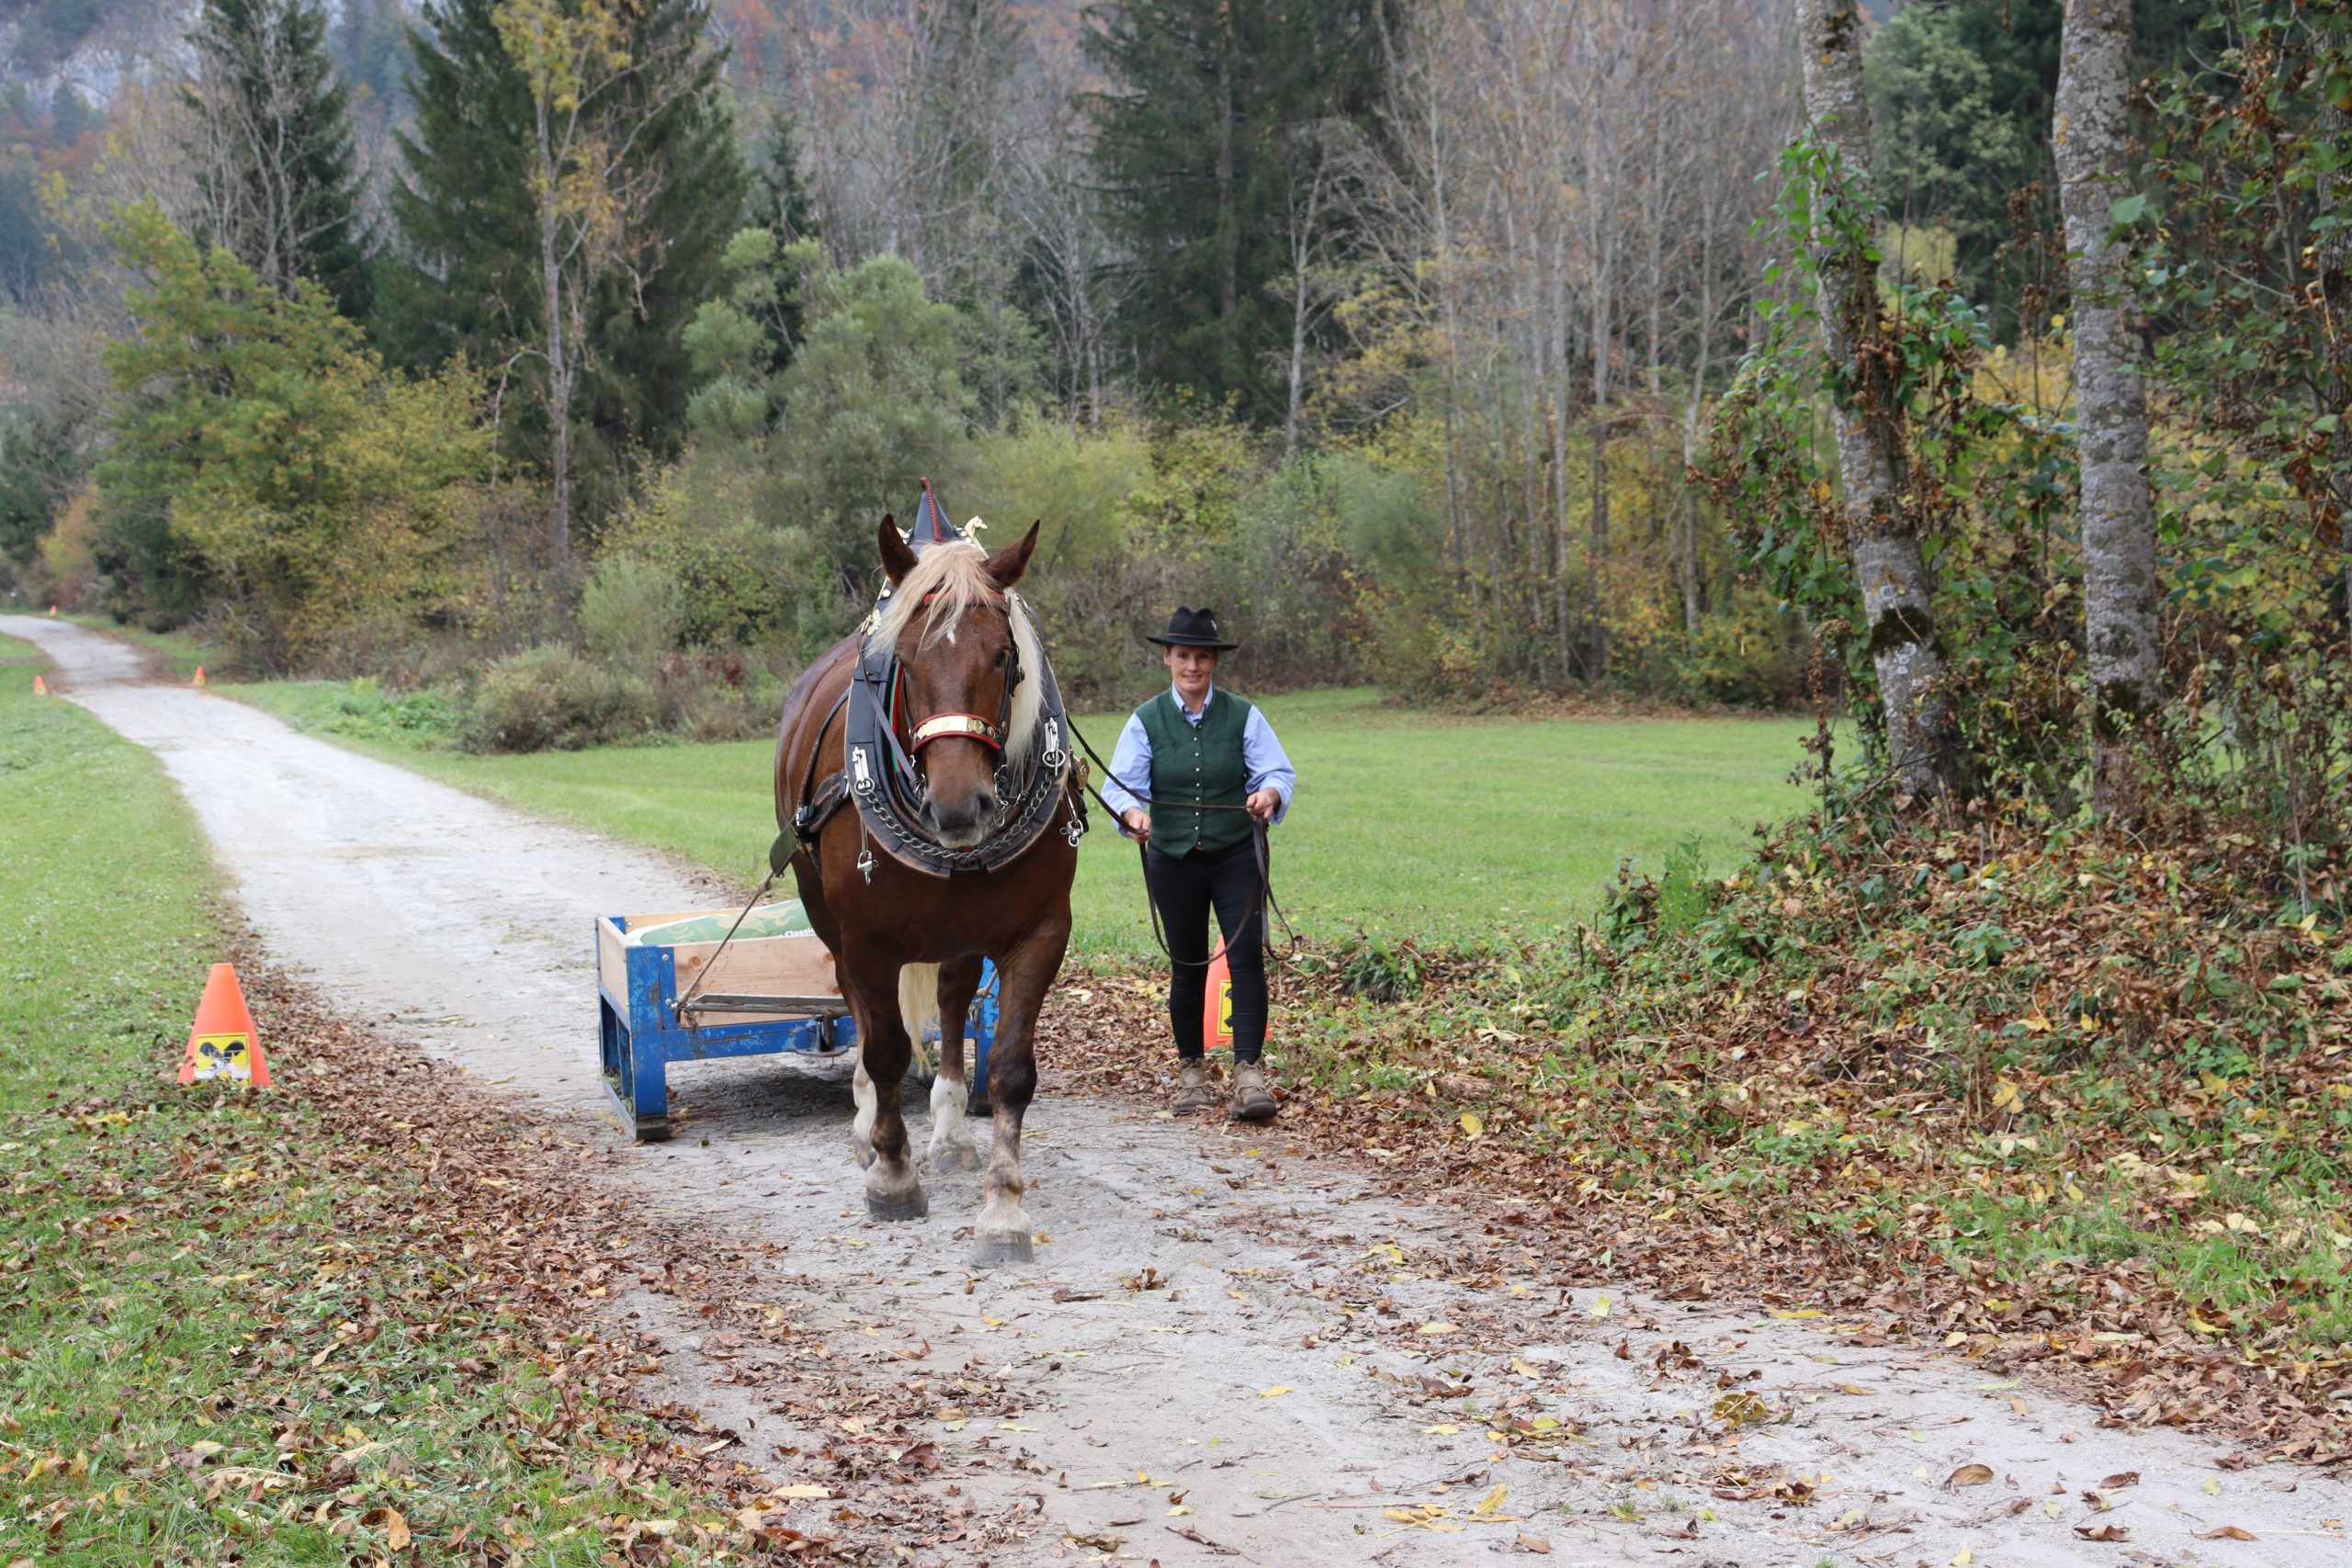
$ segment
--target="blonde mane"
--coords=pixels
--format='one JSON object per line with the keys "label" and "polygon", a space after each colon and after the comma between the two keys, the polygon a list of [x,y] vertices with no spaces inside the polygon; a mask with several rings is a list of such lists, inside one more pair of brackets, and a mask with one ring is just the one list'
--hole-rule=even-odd
{"label": "blonde mane", "polygon": [[[933,543],[922,552],[914,568],[899,582],[865,639],[867,650],[895,647],[919,615],[926,614],[917,648],[926,649],[944,638],[951,641],[967,611],[1001,592],[986,571],[987,551],[967,539]],[[1011,628],[1024,677],[1013,694],[1002,751],[1007,765],[1018,769],[1035,744],[1041,719],[1046,660],[1028,607],[1016,592],[1003,590]]]}

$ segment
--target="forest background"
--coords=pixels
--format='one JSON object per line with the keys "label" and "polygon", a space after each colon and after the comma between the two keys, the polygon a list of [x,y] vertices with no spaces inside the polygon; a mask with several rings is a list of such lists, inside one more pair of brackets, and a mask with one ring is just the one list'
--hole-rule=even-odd
{"label": "forest background", "polygon": [[[1238,679],[1257,689],[1372,681],[1412,702],[1567,694],[1702,705],[1851,705],[1868,753],[1917,701],[1881,694],[1884,643],[1842,540],[1855,485],[1831,455],[1846,389],[1817,340],[1826,213],[1856,212],[1895,387],[1922,599],[1956,754],[2067,807],[2086,776],[2089,731],[2068,289],[2052,130],[2063,8],[2055,0],[1924,0],[1860,8],[1851,45],[1868,92],[1862,142],[1806,162],[1804,49],[1782,5],[1527,0],[835,1],[769,7],[687,0],[205,0],[93,100],[90,40],[122,36],[138,6],[38,0],[11,13],[0,185],[1,565],[10,596],[199,630],[233,667],[448,687],[487,747],[763,729],[783,682],[871,600],[873,523],[933,479],[956,516],[1047,525],[1033,591],[1079,695],[1130,692],[1151,678],[1143,634],[1176,601],[1214,604],[1250,645]],[[2142,0],[2131,20],[2128,245],[2139,342],[2151,342],[2166,659],[2233,699],[2180,707],[2188,748],[2233,777],[2247,722],[2342,676],[2341,336],[2324,288],[2344,82],[2340,6]],[[2294,811],[2310,817],[2331,790],[2327,745],[2298,730]],[[2293,692],[2237,657],[2249,636],[2301,649]],[[2285,197],[2267,214],[2230,193],[2250,179]]]}

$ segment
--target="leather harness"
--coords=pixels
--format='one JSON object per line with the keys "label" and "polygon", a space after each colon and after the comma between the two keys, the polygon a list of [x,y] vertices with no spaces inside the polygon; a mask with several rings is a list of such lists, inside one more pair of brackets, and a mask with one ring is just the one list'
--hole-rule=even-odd
{"label": "leather harness", "polygon": [[[1012,637],[1001,708],[996,720],[964,712],[942,712],[910,725],[904,693],[904,669],[894,646],[877,646],[869,630],[888,603],[886,592],[861,638],[858,668],[815,735],[792,826],[792,840],[816,863],[818,836],[845,801],[855,800],[865,846],[856,867],[871,882],[874,843],[904,866],[933,877],[998,870],[1030,849],[1052,824],[1066,795],[1072,811],[1062,830],[1074,846],[1088,828],[1083,794],[1068,786],[1073,761],[1064,740],[1069,732],[1067,714],[1049,661],[1034,677],[1043,682],[1037,731],[1030,746],[1025,775],[1012,789],[1001,762],[997,773],[1000,811],[982,841],[964,850],[943,845],[923,826],[923,802],[927,787],[917,761],[923,747],[944,738],[972,739],[1002,755],[1014,694],[1029,674],[1021,662],[1018,637]],[[826,735],[838,717],[844,725],[844,767],[819,782],[815,773]],[[979,602],[1006,616],[1010,631],[1016,606],[1008,595],[991,592]]]}

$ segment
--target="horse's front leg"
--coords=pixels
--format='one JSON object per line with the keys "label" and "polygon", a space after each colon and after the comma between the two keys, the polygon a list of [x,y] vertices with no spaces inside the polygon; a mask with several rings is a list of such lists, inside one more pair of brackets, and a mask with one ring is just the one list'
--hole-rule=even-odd
{"label": "horse's front leg", "polygon": [[937,987],[940,1036],[939,1067],[930,1095],[933,1124],[929,1151],[933,1171],[976,1171],[981,1165],[967,1115],[966,1032],[967,1014],[980,982],[983,959],[976,956],[942,964]]}
{"label": "horse's front leg", "polygon": [[1046,990],[1057,973],[1068,943],[1067,920],[1034,932],[1013,951],[999,959],[999,1026],[989,1054],[989,1089],[992,1103],[993,1145],[984,1181],[985,1202],[977,1225],[972,1260],[975,1267],[1030,1262],[1035,1255],[1031,1224],[1021,1201],[1025,1189],[1019,1166],[1023,1120],[1035,1089],[1035,1026]]}
{"label": "horse's front leg", "polygon": [[910,1156],[908,1133],[900,1107],[901,1085],[911,1059],[911,1043],[899,1009],[896,964],[876,965],[870,958],[859,963],[846,955],[837,968],[855,1015],[860,1039],[858,1071],[853,1087],[857,1104],[856,1137],[862,1163],[866,1163],[866,1205],[871,1217],[888,1222],[925,1218],[929,1205]]}

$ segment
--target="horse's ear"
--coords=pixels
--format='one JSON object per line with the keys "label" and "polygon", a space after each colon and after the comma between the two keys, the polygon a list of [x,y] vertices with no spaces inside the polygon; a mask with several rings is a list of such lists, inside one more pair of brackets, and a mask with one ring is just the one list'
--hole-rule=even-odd
{"label": "horse's ear", "polygon": [[1041,521],[1033,523],[1031,527],[1021,538],[988,558],[984,569],[991,581],[1001,590],[1011,588],[1022,579],[1030,562],[1039,534]]}
{"label": "horse's ear", "polygon": [[886,513],[878,525],[877,540],[880,558],[890,584],[895,587],[916,565],[916,556],[896,527],[893,515]]}

